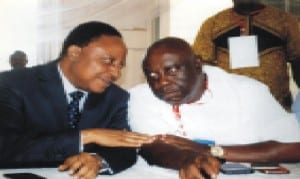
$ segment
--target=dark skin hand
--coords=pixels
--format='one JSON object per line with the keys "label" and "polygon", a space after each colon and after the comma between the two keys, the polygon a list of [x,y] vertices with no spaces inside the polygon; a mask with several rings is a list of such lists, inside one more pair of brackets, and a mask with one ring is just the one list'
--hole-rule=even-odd
{"label": "dark skin hand", "polygon": [[[144,143],[151,143],[155,138],[144,134],[136,133],[123,130],[96,129],[89,129],[81,131],[83,142],[83,144],[94,143],[100,146],[115,147],[140,147]],[[100,156],[96,155],[92,155],[88,153],[80,153],[70,157],[65,160],[63,164],[59,166],[59,171],[69,171],[70,175],[74,176],[77,178],[92,179],[96,177],[101,166],[101,162],[102,160]]]}
{"label": "dark skin hand", "polygon": [[75,177],[79,179],[93,179],[97,177],[99,169],[101,168],[102,162],[101,164],[102,158],[97,155],[92,155],[88,153],[80,153],[80,154],[67,158],[62,165],[60,165],[58,169],[61,171],[68,171],[70,175]]}
{"label": "dark skin hand", "polygon": [[195,152],[195,156],[183,163],[185,164],[179,169],[179,174],[181,179],[205,179],[205,175],[211,176],[210,177],[210,179],[214,179],[217,178],[221,164],[218,160],[212,157],[199,154],[198,156]]}
{"label": "dark skin hand", "polygon": [[[179,170],[180,179],[199,178],[203,179],[206,174],[212,178],[216,178],[217,174],[219,173],[220,163],[216,158],[202,154],[202,153],[192,151],[187,149],[183,147],[179,147],[179,146],[167,143],[163,140],[163,136],[155,136],[159,139],[150,144],[145,144],[141,149],[140,154],[147,160],[149,164],[153,164],[164,167]],[[176,138],[171,138],[174,139]]]}
{"label": "dark skin hand", "polygon": [[206,145],[199,144],[188,139],[181,137],[180,137],[173,135],[161,135],[157,137],[157,138],[165,143],[172,145],[173,145],[180,148],[184,150],[190,150],[195,152],[200,153],[204,155],[210,155],[209,151],[210,149],[210,147]]}
{"label": "dark skin hand", "polygon": [[[160,155],[154,156],[161,159],[164,163],[165,167],[169,167],[168,164],[172,164],[177,163],[177,170],[179,167],[180,175],[181,179],[195,178],[199,178],[203,177],[202,173],[199,173],[199,169],[209,174],[211,178],[214,178],[219,172],[220,163],[214,158],[210,156],[210,147],[200,144],[194,142],[188,139],[176,136],[168,135],[162,135],[157,137],[160,142],[168,145],[180,151],[188,151],[189,155],[182,153],[184,154],[176,153],[173,149],[173,152],[170,148],[168,152],[162,153],[166,156]],[[284,143],[273,141],[266,141],[258,143],[242,145],[222,146],[224,150],[224,154],[223,158],[227,161],[236,162],[250,162],[248,163],[257,162],[300,162],[300,143]],[[172,151],[174,156],[167,158],[167,155],[171,156]],[[180,157],[181,155],[185,155],[186,158]],[[176,162],[174,162],[174,158],[176,158]]]}
{"label": "dark skin hand", "polygon": [[81,131],[83,145],[84,144],[94,143],[100,146],[113,147],[140,147],[145,143],[152,143],[155,138],[148,135],[124,130],[120,130],[100,129],[86,129]]}
{"label": "dark skin hand", "polygon": [[[94,143],[100,146],[113,147],[139,147],[143,144],[150,143],[156,138],[147,135],[123,130],[96,129],[87,129],[81,131],[82,139],[83,144]],[[59,171],[69,171],[70,175],[74,176],[77,178],[92,179],[96,177],[102,165],[102,158],[97,155],[92,155],[88,153],[80,153],[70,157],[65,160],[63,164],[59,166]]]}
{"label": "dark skin hand", "polygon": [[204,179],[204,175],[200,172],[201,170],[208,174],[209,175],[211,179],[216,178],[216,177],[219,172],[220,167],[221,163],[216,159],[214,157],[210,156],[209,150],[210,150],[209,146],[199,144],[181,137],[176,136],[172,135],[162,135],[157,137],[159,141],[160,140],[166,143],[177,147],[183,150],[189,151],[190,152],[194,152],[195,154],[190,156],[190,158],[186,160],[183,164],[183,165],[179,170],[180,178],[183,179],[193,179],[195,178]]}

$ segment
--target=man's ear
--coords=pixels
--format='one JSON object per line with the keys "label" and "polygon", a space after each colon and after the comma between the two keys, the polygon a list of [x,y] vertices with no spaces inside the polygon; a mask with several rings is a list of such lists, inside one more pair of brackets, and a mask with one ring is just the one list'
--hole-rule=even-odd
{"label": "man's ear", "polygon": [[202,59],[200,55],[194,55],[195,61],[194,59],[196,69],[201,72],[202,72]]}
{"label": "man's ear", "polygon": [[72,59],[78,59],[76,58],[80,55],[82,48],[76,45],[72,45],[68,47],[67,51],[67,55],[70,59],[74,60]]}

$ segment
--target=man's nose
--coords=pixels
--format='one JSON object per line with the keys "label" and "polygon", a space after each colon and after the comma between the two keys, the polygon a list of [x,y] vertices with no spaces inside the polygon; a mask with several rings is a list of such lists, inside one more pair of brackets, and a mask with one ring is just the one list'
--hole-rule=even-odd
{"label": "man's nose", "polygon": [[122,67],[121,67],[118,65],[112,65],[110,68],[110,73],[112,77],[112,81],[115,81],[120,78],[121,74]]}
{"label": "man's nose", "polygon": [[168,76],[166,75],[162,72],[163,73],[160,73],[159,83],[162,85],[167,85],[169,82]]}

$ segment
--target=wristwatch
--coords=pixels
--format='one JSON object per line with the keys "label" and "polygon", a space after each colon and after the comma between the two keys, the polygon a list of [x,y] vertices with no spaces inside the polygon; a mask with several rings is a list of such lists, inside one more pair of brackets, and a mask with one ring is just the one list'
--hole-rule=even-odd
{"label": "wristwatch", "polygon": [[222,158],[224,154],[224,149],[220,146],[211,146],[210,151],[211,155],[218,158]]}

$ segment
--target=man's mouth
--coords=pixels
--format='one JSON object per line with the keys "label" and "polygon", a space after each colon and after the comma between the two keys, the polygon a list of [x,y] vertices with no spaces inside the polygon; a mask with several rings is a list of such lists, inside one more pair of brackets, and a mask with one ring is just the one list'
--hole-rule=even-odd
{"label": "man's mouth", "polygon": [[101,78],[102,77],[98,78],[108,86],[112,84],[112,81],[107,79]]}
{"label": "man's mouth", "polygon": [[182,96],[180,91],[176,90],[169,90],[167,91],[163,91],[161,94],[162,98],[166,101],[170,102],[174,103],[172,102],[180,101],[182,100]]}

